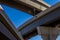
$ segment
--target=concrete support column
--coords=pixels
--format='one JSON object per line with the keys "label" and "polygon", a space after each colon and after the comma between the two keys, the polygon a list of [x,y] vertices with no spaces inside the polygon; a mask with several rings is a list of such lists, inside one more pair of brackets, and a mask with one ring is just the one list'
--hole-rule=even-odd
{"label": "concrete support column", "polygon": [[37,29],[40,36],[41,34],[42,39],[45,40],[56,40],[56,39],[59,34],[60,29],[58,27],[52,28],[54,27],[47,27],[43,26],[45,27],[37,27]]}

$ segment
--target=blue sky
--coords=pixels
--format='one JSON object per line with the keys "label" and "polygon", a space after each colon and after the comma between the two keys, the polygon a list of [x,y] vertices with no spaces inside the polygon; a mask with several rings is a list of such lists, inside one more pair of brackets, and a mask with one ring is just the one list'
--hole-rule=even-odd
{"label": "blue sky", "polygon": [[2,6],[7,15],[10,19],[12,23],[13,23],[16,28],[17,28],[28,20],[34,16],[27,14],[27,13],[20,10],[17,10],[13,8],[3,5]]}
{"label": "blue sky", "polygon": [[[17,28],[28,20],[33,17],[33,16],[26,13],[22,11],[18,10],[15,9],[10,7],[6,7],[5,5],[2,5],[3,8],[6,13],[10,19],[11,21],[15,26]],[[60,0],[44,0],[45,2],[51,5],[53,5],[60,1]],[[41,38],[41,36],[37,35],[34,37],[33,37],[30,39],[28,40],[40,40]],[[58,37],[57,40],[60,40],[60,37]]]}
{"label": "blue sky", "polygon": [[53,5],[57,3],[58,2],[60,2],[60,0],[42,0],[44,1],[50,5]]}

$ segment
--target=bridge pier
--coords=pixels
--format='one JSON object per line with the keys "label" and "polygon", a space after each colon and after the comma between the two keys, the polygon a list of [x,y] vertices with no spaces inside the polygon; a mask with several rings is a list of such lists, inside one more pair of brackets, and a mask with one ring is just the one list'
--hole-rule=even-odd
{"label": "bridge pier", "polygon": [[59,35],[60,29],[59,27],[49,27],[43,26],[41,27],[37,27],[38,32],[39,36],[40,34],[42,38],[44,40],[56,40],[57,36]]}

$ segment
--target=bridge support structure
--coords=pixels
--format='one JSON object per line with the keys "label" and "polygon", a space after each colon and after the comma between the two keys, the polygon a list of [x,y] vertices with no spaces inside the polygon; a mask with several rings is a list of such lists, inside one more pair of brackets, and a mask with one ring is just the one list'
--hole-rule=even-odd
{"label": "bridge support structure", "polygon": [[38,32],[39,36],[40,34],[42,38],[44,40],[56,40],[56,39],[60,32],[60,28],[58,26],[54,27],[49,27],[44,26],[40,27],[37,27]]}

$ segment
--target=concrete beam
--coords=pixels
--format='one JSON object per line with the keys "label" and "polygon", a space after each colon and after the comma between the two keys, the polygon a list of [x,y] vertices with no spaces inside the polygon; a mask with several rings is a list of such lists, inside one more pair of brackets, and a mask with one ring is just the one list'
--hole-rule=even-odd
{"label": "concrete beam", "polygon": [[50,7],[52,6],[42,0],[37,0],[37,1],[42,3],[48,6],[49,7]]}
{"label": "concrete beam", "polygon": [[[0,11],[0,22],[2,22],[4,25],[2,25],[3,26],[3,28],[1,27],[2,29],[1,30],[7,30],[8,29],[10,33],[18,40],[24,40],[22,36],[20,33],[18,33],[17,29],[15,27],[10,20],[7,15],[5,14],[4,10],[1,9]],[[5,33],[7,35],[8,34],[8,31],[7,34]],[[6,29],[3,29],[6,28]],[[10,37],[8,36],[8,37]],[[0,25],[1,26],[1,25]],[[11,37],[11,36],[10,36]]]}
{"label": "concrete beam", "polygon": [[0,21],[0,32],[1,32],[11,40],[17,40],[12,34],[4,25],[4,23],[3,25]]}

